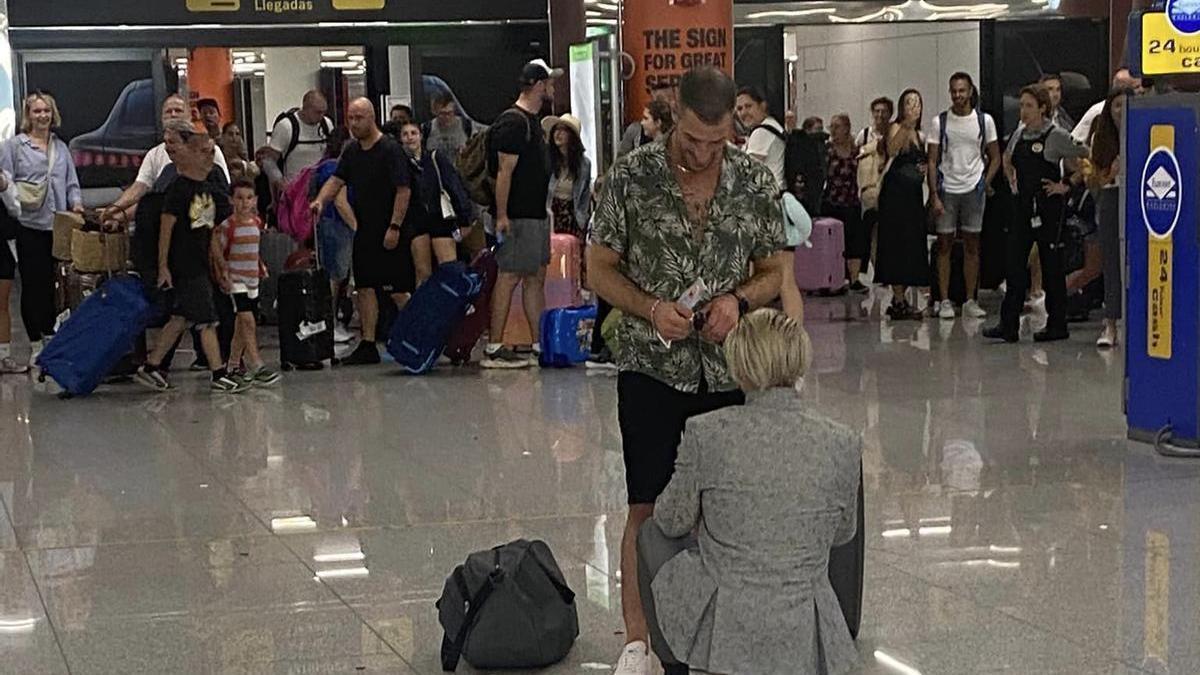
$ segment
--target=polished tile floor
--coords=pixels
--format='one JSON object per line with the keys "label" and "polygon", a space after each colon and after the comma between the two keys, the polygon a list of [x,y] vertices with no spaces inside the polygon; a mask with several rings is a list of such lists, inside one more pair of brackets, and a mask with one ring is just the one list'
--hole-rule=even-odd
{"label": "polished tile floor", "polygon": [[[617,565],[624,496],[613,377],[576,371],[494,373],[468,368],[413,379],[385,367],[290,375],[280,388],[234,397],[210,397],[201,379],[178,373],[181,391],[157,397],[130,386],[108,386],[91,398],[61,401],[23,377],[0,378],[0,673],[437,673],[440,633],[433,606],[448,572],[470,552],[520,537],[548,540],[578,595],[582,634],[568,660],[547,673],[607,673],[622,643]],[[1200,673],[1200,463],[1160,459],[1151,449],[1124,441],[1121,356],[1094,350],[1095,326],[1077,328],[1075,340],[1048,346],[983,344],[977,322],[879,323],[877,306],[867,314],[861,297],[811,301],[809,326],[818,352],[805,394],[813,406],[864,432],[867,499],[866,610],[860,645],[863,673]]]}

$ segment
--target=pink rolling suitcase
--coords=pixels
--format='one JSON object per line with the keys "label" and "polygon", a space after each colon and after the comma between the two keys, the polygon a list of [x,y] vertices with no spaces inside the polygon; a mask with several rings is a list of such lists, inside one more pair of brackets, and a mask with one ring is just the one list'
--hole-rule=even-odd
{"label": "pink rolling suitcase", "polygon": [[842,288],[845,284],[844,239],[842,221],[830,218],[814,219],[812,233],[810,238],[811,248],[802,245],[796,249],[794,257],[795,263],[795,274],[798,288],[803,291],[830,291]]}
{"label": "pink rolling suitcase", "polygon": [[[582,245],[579,239],[569,234],[552,234],[551,239],[551,259],[547,270],[545,284],[546,310],[582,305],[581,285],[582,271]],[[523,307],[523,283],[514,292],[503,338],[504,344],[520,346],[531,345],[533,341]]]}

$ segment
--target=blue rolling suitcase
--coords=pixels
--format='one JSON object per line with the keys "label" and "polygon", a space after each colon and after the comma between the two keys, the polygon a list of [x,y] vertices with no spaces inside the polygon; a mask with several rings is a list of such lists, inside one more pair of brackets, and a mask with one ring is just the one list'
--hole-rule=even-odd
{"label": "blue rolling suitcase", "polygon": [[144,331],[152,310],[138,279],[126,276],[117,276],[104,283],[98,290],[87,297],[65,322],[58,333],[48,342],[38,358],[36,365],[63,388],[65,396],[86,395],[95,390],[122,358],[131,352],[139,335]]}
{"label": "blue rolling suitcase", "polygon": [[389,336],[387,349],[399,365],[411,374],[422,374],[431,370],[445,349],[450,334],[466,314],[467,308],[482,290],[483,281],[477,273],[471,271],[462,262],[451,262],[437,267],[433,274],[412,296],[409,302],[396,318]]}
{"label": "blue rolling suitcase", "polygon": [[566,368],[586,361],[589,355],[593,329],[598,314],[596,306],[577,307],[552,309],[544,312],[540,323],[541,365],[547,367]]}

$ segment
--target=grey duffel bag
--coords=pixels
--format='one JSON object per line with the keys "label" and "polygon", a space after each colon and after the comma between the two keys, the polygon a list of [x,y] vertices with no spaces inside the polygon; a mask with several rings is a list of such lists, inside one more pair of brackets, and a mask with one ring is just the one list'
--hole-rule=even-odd
{"label": "grey duffel bag", "polygon": [[443,669],[449,673],[456,669],[460,656],[476,669],[539,668],[557,663],[567,655],[579,633],[575,596],[568,586],[548,546],[541,541],[521,540],[471,554],[463,565],[458,566],[447,580],[441,598],[437,603],[440,623],[445,631],[441,652]]}

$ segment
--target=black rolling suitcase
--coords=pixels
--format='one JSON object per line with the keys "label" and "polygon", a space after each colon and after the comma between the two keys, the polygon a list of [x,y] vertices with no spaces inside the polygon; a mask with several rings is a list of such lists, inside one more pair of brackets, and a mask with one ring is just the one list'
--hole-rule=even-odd
{"label": "black rolling suitcase", "polygon": [[332,361],[334,354],[333,330],[335,326],[330,284],[326,273],[320,269],[305,269],[285,272],[278,278],[278,322],[282,370],[289,371],[293,369],[308,370],[321,369],[326,361]]}
{"label": "black rolling suitcase", "polygon": [[829,579],[837,596],[852,637],[857,639],[861,623],[864,580],[865,537],[864,494],[861,468],[858,492],[857,531],[853,540],[846,544],[832,549],[828,569]]}

